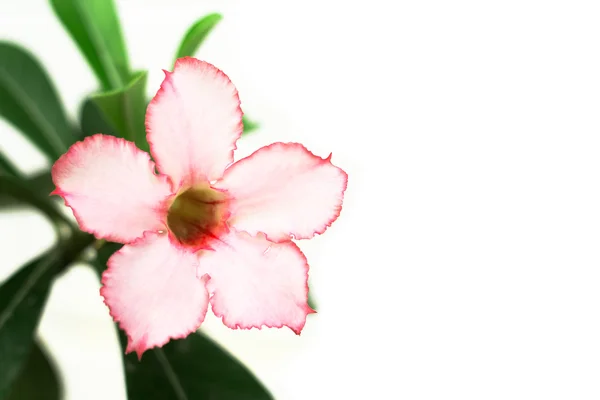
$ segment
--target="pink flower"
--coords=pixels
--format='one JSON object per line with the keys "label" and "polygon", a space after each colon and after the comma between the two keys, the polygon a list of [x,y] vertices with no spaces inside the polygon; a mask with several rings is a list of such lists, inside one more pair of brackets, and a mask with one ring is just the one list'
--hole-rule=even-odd
{"label": "pink flower", "polygon": [[160,89],[149,105],[146,116],[147,137],[159,175],[149,155],[123,139],[97,134],[73,145],[51,168],[56,191],[73,211],[81,229],[100,238],[126,244],[108,260],[108,269],[103,273],[101,293],[114,319],[128,335],[127,353],[136,351],[139,358],[146,349],[166,344],[171,338],[185,338],[202,324],[210,301],[213,312],[230,328],[290,327],[298,335],[304,327],[307,314],[314,312],[307,304],[307,259],[291,239],[308,239],[325,231],[340,214],[348,174],[331,164],[330,158],[319,158],[298,143],[273,143],[232,164],[235,144],[242,132],[242,114],[237,90],[226,75],[212,65],[193,58],[184,58],[177,61],[173,72],[167,72]]}

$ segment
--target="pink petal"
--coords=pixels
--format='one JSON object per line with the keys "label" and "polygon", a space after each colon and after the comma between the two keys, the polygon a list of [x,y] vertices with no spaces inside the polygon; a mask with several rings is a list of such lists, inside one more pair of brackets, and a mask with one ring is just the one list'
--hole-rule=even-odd
{"label": "pink petal", "polygon": [[231,214],[230,225],[238,230],[243,230],[253,234],[264,232],[269,239],[274,241],[289,240],[291,235],[296,239],[305,239],[324,232],[339,216],[347,183],[347,173],[330,163],[330,157],[323,159],[314,155],[299,143],[275,143],[258,150],[248,157],[237,162],[227,169],[222,180],[214,186],[228,191],[231,198],[230,208]]}
{"label": "pink petal", "polygon": [[166,76],[159,91],[149,105],[146,117],[147,137],[160,172],[170,176],[175,185],[186,185],[201,181],[209,181],[219,179],[227,165],[232,162],[235,143],[242,133],[242,114],[237,90],[225,74],[212,65],[187,56],[178,60],[172,73],[165,71]]}
{"label": "pink petal", "polygon": [[223,323],[232,329],[241,328],[248,329],[261,326],[274,327],[287,326],[299,335],[305,324],[307,314],[314,312],[307,304],[308,289],[307,282],[309,268],[305,256],[293,242],[274,243],[267,240],[263,235],[254,237],[244,232],[239,233],[233,231],[228,235],[221,237],[222,241],[213,244],[214,251],[203,251],[200,257],[200,268],[209,274],[211,278],[206,285],[212,294],[211,301],[213,312],[223,319]]}
{"label": "pink petal", "polygon": [[105,135],[97,134],[73,145],[52,167],[52,176],[56,189],[53,193],[63,197],[66,205],[72,208],[75,216],[82,230],[92,233],[97,237],[123,243],[142,237],[143,231],[164,229],[164,215],[166,211],[162,206],[163,202],[171,193],[171,187],[166,176],[157,176],[154,172],[154,165],[148,154],[136,148],[134,144],[123,139]]}
{"label": "pink petal", "polygon": [[108,260],[108,268],[103,275],[101,292],[113,318],[127,334],[129,340],[126,353],[135,351],[141,359],[142,353],[148,349],[166,344],[171,338],[175,339],[185,337],[198,328],[204,319],[208,304],[208,295],[205,284],[208,276],[197,277],[197,255],[172,246],[166,234],[145,233],[144,237],[129,245],[125,245]]}

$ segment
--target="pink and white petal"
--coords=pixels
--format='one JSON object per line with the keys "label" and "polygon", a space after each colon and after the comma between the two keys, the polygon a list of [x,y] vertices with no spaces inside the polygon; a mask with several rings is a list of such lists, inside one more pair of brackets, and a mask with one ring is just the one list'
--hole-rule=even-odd
{"label": "pink and white petal", "polygon": [[108,268],[103,274],[101,292],[113,318],[128,335],[127,353],[135,351],[140,359],[143,352],[153,347],[160,347],[172,339],[184,338],[197,329],[204,320],[208,304],[208,294],[205,283],[210,278],[197,275],[198,259],[195,254],[173,246],[166,234],[146,233],[144,237],[131,244],[124,246],[109,259]]}
{"label": "pink and white petal", "polygon": [[224,324],[233,329],[241,328],[245,329],[267,327],[288,327],[299,335],[304,326],[307,314],[314,312],[307,304],[308,289],[307,282],[309,269],[305,256],[293,242],[274,243],[267,240],[264,235],[252,236],[244,232],[232,232],[222,237],[220,242],[212,244],[214,251],[203,251],[200,256],[199,268],[210,276],[207,286],[212,295],[211,302],[213,312],[222,319]]}
{"label": "pink and white petal", "polygon": [[236,142],[243,130],[241,109],[237,90],[228,77],[213,65],[190,57],[178,59],[172,73],[165,71],[166,76],[159,91],[149,105],[146,116],[147,137],[151,147],[151,152],[157,163],[159,171],[171,177],[175,185],[183,185],[220,179],[227,165],[232,162]]}
{"label": "pink and white petal", "polygon": [[52,179],[57,189],[52,193],[63,197],[67,206],[71,207],[81,229],[98,237],[117,242],[125,243],[142,236],[143,232],[164,229],[164,218],[166,211],[163,205],[164,200],[172,194],[171,185],[167,177],[154,174],[154,165],[148,154],[140,150],[131,142],[111,136],[97,134],[76,143],[62,156],[58,159],[52,168]]}
{"label": "pink and white petal", "polygon": [[215,187],[226,190],[231,197],[230,209],[231,213],[229,224],[236,229],[246,231],[253,235],[263,231],[271,241],[289,240],[292,234],[294,239],[307,239],[324,232],[339,216],[347,183],[347,174],[330,162],[331,155],[325,159],[318,157],[298,143],[275,143],[258,150],[251,155],[235,163],[227,169],[222,180],[216,183]]}

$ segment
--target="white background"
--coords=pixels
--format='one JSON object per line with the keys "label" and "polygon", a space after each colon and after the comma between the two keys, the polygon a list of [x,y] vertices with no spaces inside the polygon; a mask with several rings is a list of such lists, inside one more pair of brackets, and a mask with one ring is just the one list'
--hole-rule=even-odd
{"label": "white background", "polygon": [[[333,159],[350,177],[342,216],[324,236],[300,244],[311,262],[311,286],[319,306],[299,338],[288,330],[231,331],[214,317],[206,319],[205,330],[245,362],[279,399],[600,399],[600,28],[597,1],[332,1],[243,1],[125,0],[117,1],[133,66],[150,70],[149,95],[155,93],[186,28],[206,12],[219,11],[226,16],[197,55],[224,70],[239,88],[245,111],[263,127],[239,144],[238,158],[271,141],[300,141],[322,157],[333,151]],[[99,285],[91,270],[78,266],[56,283],[39,334],[50,347],[65,378],[67,399],[123,399],[124,393],[116,336],[97,291]],[[0,0],[0,37],[15,40],[32,50],[49,70],[71,116],[84,95],[96,88],[94,77],[44,0]],[[31,211],[0,215],[1,278],[53,243],[53,232],[44,219]],[[44,168],[46,162],[5,123],[0,122],[0,144],[26,172]]]}

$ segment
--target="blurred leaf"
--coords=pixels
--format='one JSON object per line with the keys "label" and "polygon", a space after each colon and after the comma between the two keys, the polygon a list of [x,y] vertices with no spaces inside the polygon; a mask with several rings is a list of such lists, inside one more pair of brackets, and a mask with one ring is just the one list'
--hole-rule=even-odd
{"label": "blurred leaf", "polygon": [[0,114],[16,127],[51,160],[55,160],[66,151],[68,147],[75,139],[59,98],[47,74],[37,60],[28,52],[16,45],[0,41]]}
{"label": "blurred leaf", "polygon": [[98,274],[100,277],[102,273],[106,268],[108,259],[117,251],[124,245],[112,242],[105,242],[97,251],[97,255],[95,260],[92,265]]}
{"label": "blurred leaf", "polygon": [[7,394],[12,382],[17,376],[19,371],[29,352],[33,339],[49,290],[52,280],[57,269],[60,258],[60,251],[57,249],[38,257],[29,263],[0,287],[0,361],[0,400]]}
{"label": "blurred leaf", "polygon": [[310,289],[309,288],[308,300],[307,302],[309,307],[316,311],[317,310],[316,306],[317,307],[315,302],[310,293]]}
{"label": "blurred leaf", "polygon": [[[182,340],[173,340],[162,348],[150,350],[144,353],[140,362],[135,354],[125,355],[127,339],[123,331],[115,324],[121,344],[129,400],[166,399],[191,399],[249,400],[272,399],[271,395],[249,370],[225,350],[202,333],[193,334]],[[99,276],[105,269],[109,257],[123,245],[107,242],[98,251],[97,258],[93,265]]]}
{"label": "blurred leaf", "polygon": [[17,167],[12,163],[12,161],[1,152],[0,153],[0,175],[8,175],[16,177],[22,177],[22,175],[19,171]]}
{"label": "blurred leaf", "polygon": [[29,262],[0,286],[0,400],[5,396],[10,385],[17,375],[29,353],[35,332],[52,283],[56,275],[75,260],[84,249],[94,241],[94,236],[78,232],[68,241],[48,251]]}
{"label": "blurred leaf", "polygon": [[70,222],[57,208],[49,199],[39,195],[30,188],[28,181],[19,179],[12,176],[0,175],[0,198],[8,197],[30,205],[38,209],[46,215],[50,220],[56,224],[63,223],[70,224]]}
{"label": "blurred leaf", "polygon": [[[188,399],[251,400],[274,399],[268,391],[248,369],[222,348],[202,333],[193,333],[184,339],[171,341],[163,347],[147,351],[139,362],[135,353],[124,356],[128,400],[165,399]],[[125,334],[119,330],[119,338],[124,353],[127,342]]]}
{"label": "blurred leaf", "polygon": [[208,35],[212,30],[222,19],[222,14],[214,13],[205,16],[191,26],[186,33],[182,41],[176,54],[175,60],[182,57],[190,56],[194,56],[197,51]]}
{"label": "blurred leaf", "polygon": [[100,108],[93,100],[88,98],[83,105],[80,112],[80,116],[81,130],[84,137],[90,136],[99,133],[105,134],[113,136],[118,136],[118,135],[114,128],[108,123]]}
{"label": "blurred leaf", "polygon": [[10,389],[9,394],[6,400],[58,400],[62,398],[62,388],[58,379],[57,371],[41,345],[35,340],[28,358],[18,376]]}
{"label": "blurred leaf", "polygon": [[121,88],[129,80],[130,74],[127,54],[114,2],[110,0],[50,0],[52,8],[79,48],[94,71],[102,86],[105,91]]}
{"label": "blurred leaf", "polygon": [[260,126],[261,125],[257,123],[250,120],[245,117],[247,116],[243,116],[243,128],[244,126],[243,133],[245,134],[249,133],[259,128]]}
{"label": "blurred leaf", "polygon": [[31,176],[27,178],[27,185],[32,191],[41,196],[48,196],[55,188],[50,172],[51,171],[43,171]]}
{"label": "blurred leaf", "polygon": [[[53,191],[55,187],[52,181],[50,171],[44,171],[27,178],[20,177],[25,180],[24,185],[33,192],[38,195],[38,198],[45,198]],[[21,205],[27,204],[17,198],[7,195],[2,195],[0,192],[0,209],[10,206]]]}
{"label": "blurred leaf", "polygon": [[100,108],[106,121],[115,128],[119,136],[131,141],[134,141],[139,148],[145,151],[149,148],[146,141],[145,134],[145,119],[146,101],[145,96],[147,77],[147,71],[142,71],[135,74],[127,86],[118,90],[97,94],[91,96],[92,101]]}

